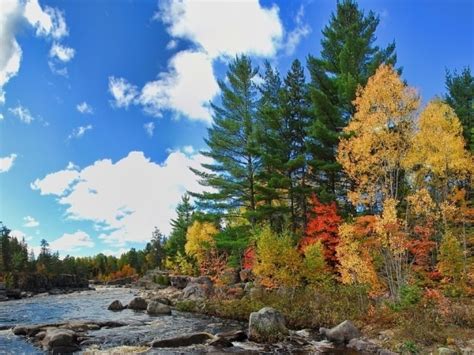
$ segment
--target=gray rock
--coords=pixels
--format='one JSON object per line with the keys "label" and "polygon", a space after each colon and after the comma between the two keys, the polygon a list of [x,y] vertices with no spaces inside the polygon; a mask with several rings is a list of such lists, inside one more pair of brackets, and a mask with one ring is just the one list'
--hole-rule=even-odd
{"label": "gray rock", "polygon": [[199,332],[201,333],[197,333],[166,339],[153,341],[150,345],[156,348],[167,348],[184,347],[199,344],[203,344],[210,340],[214,340],[214,336],[211,334],[203,332]]}
{"label": "gray rock", "polygon": [[128,308],[134,310],[146,310],[147,308],[147,304],[146,300],[141,297],[134,297],[136,298],[132,299],[128,305]]}
{"label": "gray rock", "polygon": [[265,307],[258,311],[250,314],[248,336],[250,341],[261,342],[273,342],[281,339],[288,335],[288,330],[285,324],[285,320],[282,314],[278,311],[270,307]]}
{"label": "gray rock", "polygon": [[201,300],[207,298],[212,292],[212,283],[203,282],[197,283],[199,282],[192,282],[187,285],[183,290],[182,298],[188,300]]}
{"label": "gray rock", "polygon": [[126,308],[119,300],[115,300],[108,306],[108,310],[115,311],[120,311]]}
{"label": "gray rock", "polygon": [[361,337],[360,331],[355,327],[351,321],[346,320],[338,325],[330,329],[324,328],[320,328],[320,334],[324,335],[328,340],[339,343],[348,343],[352,339]]}
{"label": "gray rock", "polygon": [[437,354],[440,355],[457,355],[460,354],[456,351],[452,349],[445,347],[441,347],[437,349]]}
{"label": "gray rock", "polygon": [[244,331],[240,330],[233,330],[235,331],[231,331],[218,333],[216,335],[217,338],[224,338],[231,342],[238,341],[238,342],[243,341],[247,339],[247,335]]}
{"label": "gray rock", "polygon": [[147,313],[151,315],[171,315],[171,308],[167,305],[164,304],[156,301],[152,301],[148,304],[147,309]]}
{"label": "gray rock", "polygon": [[217,337],[216,339],[212,340],[208,343],[209,346],[213,346],[219,348],[228,348],[233,346],[232,342],[225,338],[221,338]]}
{"label": "gray rock", "polygon": [[68,353],[73,352],[79,350],[77,342],[77,337],[76,333],[71,330],[65,329],[56,329],[48,329],[42,341],[43,350],[47,351],[51,351],[54,353]]}
{"label": "gray rock", "polygon": [[376,354],[379,352],[380,348],[379,346],[369,341],[363,339],[355,338],[350,340],[347,346],[347,348],[355,350],[359,352]]}
{"label": "gray rock", "polygon": [[172,276],[169,278],[171,286],[172,286],[179,289],[184,289],[187,285],[189,281],[189,277],[187,276],[178,275],[176,276]]}

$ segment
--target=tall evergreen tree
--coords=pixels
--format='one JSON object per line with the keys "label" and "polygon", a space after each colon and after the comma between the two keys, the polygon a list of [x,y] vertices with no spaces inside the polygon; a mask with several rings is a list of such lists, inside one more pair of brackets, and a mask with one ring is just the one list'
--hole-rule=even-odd
{"label": "tall evergreen tree", "polygon": [[262,182],[258,187],[258,206],[257,211],[260,220],[268,221],[274,230],[281,231],[285,222],[285,217],[289,211],[287,199],[291,181],[286,172],[286,164],[290,155],[291,144],[289,130],[283,115],[282,106],[284,92],[279,73],[273,68],[269,62],[265,62],[265,70],[262,83],[259,88],[261,96],[258,103],[257,128],[258,152],[261,162],[261,167],[258,178]]}
{"label": "tall evergreen tree", "polygon": [[463,134],[468,148],[471,147],[471,151],[474,151],[472,148],[472,131],[474,128],[474,78],[469,67],[465,67],[459,75],[456,70],[452,73],[448,71],[446,73],[446,77],[445,81],[448,92],[445,97],[445,101],[454,109],[463,126]]}
{"label": "tall evergreen tree", "polygon": [[305,79],[304,70],[299,60],[294,60],[290,70],[284,80],[284,90],[282,108],[287,134],[286,140],[289,145],[288,155],[286,165],[287,174],[290,184],[289,197],[293,231],[300,227],[305,230],[308,211],[308,201],[310,197],[310,188],[308,182],[307,146],[306,141],[308,126],[310,122],[309,117],[309,104]]}
{"label": "tall evergreen tree", "polygon": [[354,0],[338,0],[336,12],[332,14],[329,24],[322,31],[323,39],[321,40],[322,50],[320,58],[309,56],[307,65],[311,76],[310,91],[314,119],[309,130],[309,145],[312,155],[310,164],[313,178],[318,184],[318,195],[324,201],[331,200],[337,197],[338,183],[341,169],[335,158],[338,141],[341,132],[354,112],[354,107],[352,102],[355,98],[357,87],[366,84],[369,77],[374,74],[381,63],[395,65],[396,61],[395,46],[394,42],[382,49],[373,44],[376,39],[375,32],[379,23],[379,18],[371,10],[366,16]]}
{"label": "tall evergreen tree", "polygon": [[167,256],[173,257],[179,252],[184,256],[184,246],[186,242],[186,235],[188,227],[191,226],[194,209],[190,201],[190,198],[188,194],[184,194],[181,201],[176,208],[177,217],[171,221],[172,230],[165,244],[165,251]]}
{"label": "tall evergreen tree", "polygon": [[256,220],[257,194],[257,183],[256,179],[260,164],[257,153],[256,134],[256,117],[257,91],[253,79],[257,73],[257,69],[253,67],[250,59],[244,55],[237,57],[229,66],[227,74],[228,84],[223,81],[219,82],[221,93],[221,105],[212,105],[214,123],[208,132],[207,144],[210,150],[202,153],[213,159],[213,163],[201,165],[205,170],[201,171],[192,169],[200,178],[200,182],[203,186],[210,187],[214,191],[208,191],[200,194],[190,193],[197,198],[197,206],[222,216],[242,207],[245,209],[247,218],[254,224]]}

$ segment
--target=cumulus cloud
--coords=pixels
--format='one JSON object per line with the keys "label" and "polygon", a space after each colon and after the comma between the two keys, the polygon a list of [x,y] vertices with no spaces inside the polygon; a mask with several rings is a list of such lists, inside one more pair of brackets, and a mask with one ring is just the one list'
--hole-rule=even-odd
{"label": "cumulus cloud", "polygon": [[155,123],[153,122],[149,122],[144,124],[144,128],[148,136],[151,137],[153,136],[155,127]]}
{"label": "cumulus cloud", "polygon": [[[68,30],[63,12],[56,8],[46,7],[42,8],[37,0],[29,0],[25,1],[17,0],[2,0],[0,8],[0,104],[5,104],[5,86],[10,80],[19,73],[22,55],[22,51],[15,37],[16,33],[21,25],[22,21],[27,23],[35,28],[37,36],[52,38],[58,40],[68,35]],[[61,69],[56,68],[52,62],[50,66],[58,72],[64,72],[65,68]],[[69,55],[73,49],[69,48]]]}
{"label": "cumulus cloud", "polygon": [[9,171],[12,167],[17,156],[16,154],[11,154],[8,156],[4,157],[0,157],[0,173],[4,173]]}
{"label": "cumulus cloud", "polygon": [[49,54],[50,58],[55,58],[62,62],[68,62],[73,58],[75,54],[75,50],[73,48],[67,47],[57,43],[54,43],[51,48]]}
{"label": "cumulus cloud", "polygon": [[102,250],[102,254],[107,255],[108,257],[108,255],[112,256],[119,257],[123,254],[127,253],[130,250],[126,248],[120,248],[116,250],[105,249],[107,250]]}
{"label": "cumulus cloud", "polygon": [[27,124],[29,124],[36,119],[31,115],[31,114],[28,108],[24,107],[19,104],[18,106],[13,108],[9,108],[9,111],[23,122]]}
{"label": "cumulus cloud", "polygon": [[74,129],[73,129],[72,133],[68,136],[68,140],[76,138],[77,139],[82,138],[86,132],[93,129],[93,126],[90,124],[85,126],[80,126]]}
{"label": "cumulus cloud", "polygon": [[32,228],[37,227],[41,224],[33,217],[31,216],[27,216],[23,218],[24,222],[25,222],[23,226],[25,227]]}
{"label": "cumulus cloud", "polygon": [[203,187],[199,185],[197,177],[190,171],[189,167],[200,168],[202,163],[209,163],[210,159],[199,154],[186,154],[180,151],[172,151],[163,163],[159,164],[152,161],[141,152],[133,151],[124,158],[116,162],[106,159],[97,161],[81,170],[63,170],[48,175],[44,178],[36,180],[32,185],[33,189],[39,190],[42,195],[50,194],[57,197],[58,204],[66,206],[67,219],[92,221],[100,234],[99,238],[108,243],[122,246],[127,242],[143,242],[148,241],[156,225],[163,233],[168,234],[171,228],[169,222],[175,215],[175,208],[183,194],[188,190],[199,192],[203,191]]}
{"label": "cumulus cloud", "polygon": [[192,120],[200,120],[208,123],[212,121],[208,103],[220,92],[213,70],[213,63],[217,60],[230,58],[243,53],[257,56],[268,57],[274,56],[281,45],[284,32],[279,16],[279,8],[275,5],[269,8],[262,7],[258,0],[252,0],[237,2],[228,1],[212,2],[200,2],[188,0],[178,1],[159,1],[159,9],[154,18],[163,22],[172,38],[166,48],[175,48],[178,40],[182,39],[193,42],[193,48],[178,52],[169,61],[167,71],[159,73],[157,79],[144,84],[139,95],[133,90],[133,94],[123,107],[127,107],[131,103],[141,105],[147,113],[160,117],[165,109]]}
{"label": "cumulus cloud", "polygon": [[33,239],[33,237],[28,235],[25,233],[19,230],[11,230],[10,235],[11,237],[15,238],[20,241],[24,239],[25,241],[29,241]]}
{"label": "cumulus cloud", "polygon": [[84,248],[91,248],[95,246],[94,242],[88,234],[81,230],[79,230],[74,233],[66,233],[58,239],[51,241],[49,246],[53,251],[68,252],[76,252]]}
{"label": "cumulus cloud", "polygon": [[83,114],[93,114],[93,108],[85,101],[81,103],[76,105],[76,107],[77,111]]}

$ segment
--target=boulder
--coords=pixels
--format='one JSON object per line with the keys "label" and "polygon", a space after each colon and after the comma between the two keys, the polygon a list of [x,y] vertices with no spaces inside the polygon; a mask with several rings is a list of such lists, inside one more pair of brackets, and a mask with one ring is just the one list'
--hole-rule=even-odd
{"label": "boulder", "polygon": [[172,306],[172,304],[171,300],[165,297],[159,296],[155,296],[151,298],[151,301],[155,301],[169,306]]}
{"label": "boulder", "polygon": [[232,342],[228,340],[225,338],[221,338],[217,337],[216,339],[212,340],[208,343],[209,346],[213,346],[219,348],[228,348],[233,346]]}
{"label": "boulder", "polygon": [[7,289],[5,293],[6,297],[13,299],[21,299],[21,290],[19,289]]}
{"label": "boulder", "polygon": [[379,346],[369,341],[362,339],[356,338],[352,338],[347,345],[347,348],[355,350],[359,352],[366,353],[372,353],[376,354],[379,352],[380,348]]}
{"label": "boulder", "polygon": [[198,300],[205,299],[209,294],[208,288],[203,284],[193,283],[189,283],[183,290],[182,298],[188,300]]}
{"label": "boulder", "polygon": [[348,343],[352,339],[361,337],[360,331],[355,327],[351,321],[345,320],[345,321],[334,327],[330,329],[324,328],[320,328],[320,334],[324,335],[328,340],[338,343]]}
{"label": "boulder", "polygon": [[171,315],[171,309],[169,306],[159,302],[155,301],[152,301],[148,304],[147,309],[147,313],[150,315]]}
{"label": "boulder", "polygon": [[189,281],[189,277],[187,276],[177,275],[175,276],[171,276],[169,279],[171,286],[172,286],[179,289],[184,289],[187,285]]}
{"label": "boulder", "polygon": [[108,310],[115,311],[120,311],[126,308],[119,300],[115,300],[108,306]]}
{"label": "boulder", "polygon": [[282,314],[278,311],[270,307],[265,307],[258,311],[250,314],[248,336],[249,340],[257,342],[273,342],[281,339],[288,335],[288,330],[285,324],[285,320]]}
{"label": "boulder", "polygon": [[151,343],[151,347],[166,348],[184,347],[199,344],[203,344],[210,340],[214,340],[214,336],[211,334],[203,332],[195,333],[188,335],[181,336],[173,338],[166,339],[160,340],[156,340]]}
{"label": "boulder", "polygon": [[217,339],[218,338],[224,338],[231,342],[238,341],[238,342],[243,341],[247,339],[247,335],[244,331],[240,330],[233,330],[235,331],[231,331],[219,333],[216,334]]}
{"label": "boulder", "polygon": [[450,348],[445,347],[441,347],[437,349],[437,354],[440,355],[455,355],[459,354],[458,352]]}
{"label": "boulder", "polygon": [[70,353],[79,350],[77,342],[77,337],[76,333],[71,330],[65,329],[53,329],[47,329],[46,333],[42,341],[43,350],[48,351],[55,353]]}
{"label": "boulder", "polygon": [[134,297],[136,298],[132,299],[128,305],[128,308],[134,310],[146,310],[148,305],[147,304],[146,300],[141,297]]}

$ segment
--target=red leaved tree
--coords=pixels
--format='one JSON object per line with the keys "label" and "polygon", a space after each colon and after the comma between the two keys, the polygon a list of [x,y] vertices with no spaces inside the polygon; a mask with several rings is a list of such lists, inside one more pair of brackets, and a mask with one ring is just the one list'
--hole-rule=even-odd
{"label": "red leaved tree", "polygon": [[342,220],[337,211],[337,207],[335,202],[328,204],[322,204],[314,193],[312,199],[312,208],[309,216],[308,217],[308,222],[304,237],[300,240],[299,248],[303,250],[308,246],[320,240],[324,248],[324,252],[325,260],[328,266],[335,270],[338,260],[336,254],[336,248],[339,242],[338,229]]}

